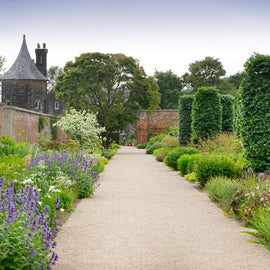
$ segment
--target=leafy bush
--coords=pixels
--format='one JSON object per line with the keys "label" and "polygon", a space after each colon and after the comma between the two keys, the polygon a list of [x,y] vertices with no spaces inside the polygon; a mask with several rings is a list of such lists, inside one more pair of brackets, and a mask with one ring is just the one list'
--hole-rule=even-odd
{"label": "leafy bush", "polygon": [[204,154],[197,158],[194,166],[194,170],[201,187],[204,188],[205,184],[209,181],[211,177],[220,176],[226,176],[230,178],[232,178],[237,177],[240,172],[242,171],[242,167],[237,163],[227,156],[223,155],[210,154],[206,155]]}
{"label": "leafy bush", "polygon": [[116,149],[120,149],[120,145],[114,142],[112,142],[109,147],[109,149],[113,149],[112,150]]}
{"label": "leafy bush", "polygon": [[161,142],[162,140],[166,135],[164,134],[160,134],[158,135],[157,135],[151,138],[150,139],[147,144],[147,147],[145,148],[148,148],[157,142]]}
{"label": "leafy bush", "polygon": [[230,95],[221,95],[222,114],[222,132],[233,132],[233,111],[234,97]]}
{"label": "leafy bush", "polygon": [[222,109],[220,99],[220,95],[218,92],[218,90],[212,87],[200,87],[197,91],[194,96],[194,100],[192,106],[192,139],[193,143],[197,143],[199,139],[203,139],[221,132],[222,114]]}
{"label": "leafy bush", "polygon": [[141,149],[145,149],[147,147],[147,143],[139,143],[141,144],[137,144],[136,147],[136,148]]}
{"label": "leafy bush", "polygon": [[194,154],[190,155],[190,157],[188,158],[186,170],[187,172],[187,174],[189,174],[193,172],[194,172],[194,164],[195,164],[197,159],[199,158],[201,154],[200,153],[198,154]]}
{"label": "leafy bush", "polygon": [[3,155],[16,154],[21,157],[24,157],[31,153],[33,154],[36,151],[30,143],[18,142],[18,143],[12,138],[8,136],[0,137],[1,138],[0,139],[1,144],[0,149],[0,155]]}
{"label": "leafy bush", "polygon": [[184,176],[188,181],[192,182],[193,181],[197,181],[196,175],[193,171],[192,173],[190,173]]}
{"label": "leafy bush", "polygon": [[169,153],[164,160],[165,164],[170,167],[176,170],[177,168],[177,161],[180,156],[184,154],[196,154],[200,151],[194,148],[183,147],[179,147]]}
{"label": "leafy bush", "polygon": [[25,158],[21,157],[17,154],[10,154],[6,156],[5,155],[1,156],[0,157],[0,175],[4,177],[5,179],[5,186],[9,184],[9,181],[20,178],[25,166]]}
{"label": "leafy bush", "polygon": [[222,208],[225,212],[230,212],[231,208],[231,203],[232,199],[239,188],[240,184],[235,181],[228,178],[226,177],[220,176],[218,177],[212,178],[211,180],[206,183],[205,188],[209,197],[212,201],[217,202]]}
{"label": "leafy bush", "polygon": [[268,170],[270,166],[270,160],[269,156],[270,150],[270,108],[269,104],[270,96],[270,55],[263,55],[255,53],[245,64],[245,70],[244,77],[241,84],[240,98],[242,117],[241,119],[242,137],[247,159],[251,168],[257,172],[260,172]]}
{"label": "leafy bush", "polygon": [[181,155],[178,159],[177,162],[178,166],[177,164],[177,169],[179,170],[181,175],[183,176],[187,174],[187,170],[188,162],[192,159],[192,155],[188,154],[183,154],[185,155]]}
{"label": "leafy bush", "polygon": [[170,152],[175,148],[161,148],[154,150],[153,155],[156,156],[156,160],[160,162],[162,162],[169,152]]}
{"label": "leafy bush", "polygon": [[118,151],[115,149],[116,150],[110,149],[105,149],[103,150],[102,151],[102,156],[106,157],[109,161],[116,153]]}
{"label": "leafy bush", "polygon": [[191,140],[191,132],[192,134],[191,127],[192,118],[191,115],[192,109],[192,105],[194,97],[191,95],[181,95],[179,99],[179,109],[178,107],[179,115],[179,138],[178,136],[179,141],[179,145],[187,145]]}
{"label": "leafy bush", "polygon": [[157,142],[159,141],[156,142],[149,147],[146,148],[146,154],[153,154],[153,151],[157,149],[165,147],[163,146],[165,145],[161,142]]}
{"label": "leafy bush", "polygon": [[162,140],[161,142],[163,143],[164,147],[174,147],[178,146],[178,141],[177,137],[171,136],[165,136]]}

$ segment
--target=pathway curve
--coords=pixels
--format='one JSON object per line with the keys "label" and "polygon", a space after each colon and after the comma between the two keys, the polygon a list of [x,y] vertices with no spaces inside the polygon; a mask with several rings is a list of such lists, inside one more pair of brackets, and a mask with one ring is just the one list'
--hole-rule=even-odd
{"label": "pathway curve", "polygon": [[219,208],[209,200],[206,194],[197,190],[176,172],[169,169],[162,163],[156,162],[154,157],[150,155],[145,155],[145,150],[140,150],[130,147],[125,147],[120,149],[107,166],[100,179],[101,185],[92,198],[82,200],[63,227],[57,238],[59,260],[55,269],[60,270],[216,270],[262,270],[270,269],[270,253],[264,247],[246,242],[253,236],[241,233],[245,228],[241,227],[236,221],[224,216]]}

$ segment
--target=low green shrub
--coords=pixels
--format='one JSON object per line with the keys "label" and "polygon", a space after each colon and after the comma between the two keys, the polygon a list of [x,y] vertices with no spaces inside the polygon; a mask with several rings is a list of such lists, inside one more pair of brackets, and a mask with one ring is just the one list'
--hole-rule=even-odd
{"label": "low green shrub", "polygon": [[177,169],[181,172],[179,173],[183,176],[187,174],[187,166],[190,159],[192,159],[192,155],[187,154],[183,154],[185,155],[180,156],[178,160],[177,161]]}
{"label": "low green shrub", "polygon": [[177,168],[177,161],[180,156],[186,154],[196,154],[200,151],[194,148],[184,147],[179,147],[169,153],[164,160],[165,164],[170,167],[176,170]]}
{"label": "low green shrub", "polygon": [[116,149],[120,149],[120,145],[114,142],[110,144],[109,149],[113,149],[112,150]]}
{"label": "low green shrub", "polygon": [[157,142],[161,142],[162,140],[166,135],[164,134],[160,134],[158,135],[157,135],[151,138],[150,139],[147,144],[147,147],[145,148],[148,148]]}
{"label": "low green shrub", "polygon": [[211,178],[211,180],[206,183],[205,188],[209,197],[212,201],[217,202],[222,208],[225,212],[229,212],[231,209],[231,203],[232,199],[236,193],[239,188],[240,184],[233,180],[223,176],[218,176],[220,177]]}
{"label": "low green shrub", "polygon": [[148,148],[146,148],[146,154],[153,154],[153,151],[160,148],[163,148],[164,146],[162,142],[157,142],[155,143]]}
{"label": "low green shrub", "polygon": [[187,169],[187,174],[189,174],[193,172],[194,172],[194,165],[201,154],[202,153],[197,153],[199,154],[194,154],[190,155],[189,160],[188,158],[187,166],[186,171]]}
{"label": "low green shrub", "polygon": [[164,153],[168,151],[168,148],[164,147],[163,148],[159,148],[153,151],[153,155],[156,156],[159,154],[160,154]]}
{"label": "low green shrub", "polygon": [[188,181],[192,182],[193,181],[197,181],[197,178],[195,173],[193,172],[184,176]]}
{"label": "low green shrub", "polygon": [[209,181],[211,177],[220,176],[226,176],[230,178],[232,178],[237,177],[240,172],[242,171],[242,167],[237,163],[233,161],[230,157],[223,155],[208,154],[204,154],[199,157],[194,165],[194,170],[195,172],[201,188],[204,188],[205,184]]}
{"label": "low green shrub", "polygon": [[106,149],[102,150],[102,156],[108,159],[109,160],[116,154],[117,150],[115,149]]}
{"label": "low green shrub", "polygon": [[137,144],[136,147],[136,148],[141,149],[145,149],[147,147],[147,143],[139,143],[141,144]]}
{"label": "low green shrub", "polygon": [[175,148],[172,147],[168,147],[170,148],[162,148],[156,149],[153,153],[154,156],[156,156],[156,160],[160,162],[162,162],[164,159],[168,154],[169,153]]}

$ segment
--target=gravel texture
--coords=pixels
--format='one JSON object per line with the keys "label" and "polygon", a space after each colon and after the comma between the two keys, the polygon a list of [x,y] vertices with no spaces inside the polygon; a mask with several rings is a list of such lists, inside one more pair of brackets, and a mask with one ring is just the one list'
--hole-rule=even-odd
{"label": "gravel texture", "polygon": [[249,235],[240,232],[248,228],[241,227],[236,221],[223,216],[222,210],[210,201],[205,193],[197,190],[193,185],[180,176],[178,172],[170,170],[162,163],[156,162],[152,155],[146,155],[144,150],[139,150],[133,147],[122,147],[109,163],[101,175],[101,185],[92,198],[82,200],[63,227],[57,238],[58,246],[56,250],[59,256],[59,260],[54,270],[65,270],[155,270],[270,270],[270,252],[262,246],[246,242],[254,239]]}

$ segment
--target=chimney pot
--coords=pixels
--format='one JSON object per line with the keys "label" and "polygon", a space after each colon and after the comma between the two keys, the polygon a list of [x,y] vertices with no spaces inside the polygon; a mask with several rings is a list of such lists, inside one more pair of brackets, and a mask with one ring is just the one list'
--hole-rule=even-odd
{"label": "chimney pot", "polygon": [[46,47],[46,43],[43,43],[43,49],[47,48]]}
{"label": "chimney pot", "polygon": [[37,43],[37,48],[40,49],[40,45],[41,44]]}

